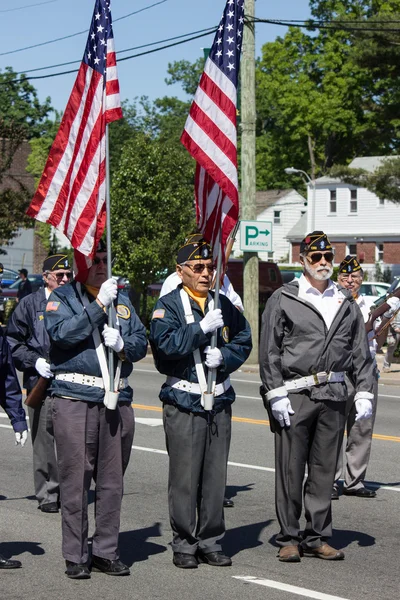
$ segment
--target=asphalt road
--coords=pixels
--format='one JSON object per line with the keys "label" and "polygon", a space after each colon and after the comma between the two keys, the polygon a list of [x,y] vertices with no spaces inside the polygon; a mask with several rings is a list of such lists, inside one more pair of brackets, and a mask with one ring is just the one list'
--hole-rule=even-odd
{"label": "asphalt road", "polygon": [[132,566],[130,578],[114,578],[95,572],[88,581],[71,581],[66,578],[61,554],[60,516],[40,513],[32,494],[32,460],[30,443],[23,449],[14,446],[14,437],[4,413],[0,414],[1,493],[0,498],[0,553],[20,559],[23,563],[23,569],[0,572],[0,600],[97,599],[116,598],[120,600],[151,599],[176,600],[216,598],[220,600],[288,600],[299,597],[326,600],[363,600],[367,597],[376,600],[399,600],[397,537],[399,531],[400,455],[399,418],[400,388],[396,386],[380,386],[379,406],[368,477],[370,484],[378,489],[377,498],[372,500],[344,497],[333,503],[334,523],[333,545],[344,550],[347,556],[343,562],[334,563],[305,557],[300,564],[284,564],[277,561],[273,537],[277,530],[274,508],[274,472],[273,439],[266,422],[267,416],[258,397],[258,374],[238,371],[233,378],[238,397],[234,407],[233,437],[229,465],[227,495],[234,499],[235,507],[225,511],[227,530],[223,549],[234,559],[232,568],[216,568],[205,565],[194,571],[184,571],[173,567],[167,505],[167,464],[158,393],[163,378],[154,370],[151,359],[147,358],[136,365],[134,374],[136,429],[133,452],[126,476],[120,540],[121,558]]}

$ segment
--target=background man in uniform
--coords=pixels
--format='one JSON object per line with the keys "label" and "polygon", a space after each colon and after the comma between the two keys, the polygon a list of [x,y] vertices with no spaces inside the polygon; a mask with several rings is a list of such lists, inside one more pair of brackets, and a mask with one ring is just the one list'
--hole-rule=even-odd
{"label": "background man in uniform", "polygon": [[[373,430],[376,414],[378,390],[378,371],[375,358],[377,344],[374,338],[374,330],[368,336],[370,353],[374,363],[374,395],[372,416],[367,419],[357,419],[357,410],[354,401],[355,389],[351,375],[345,379],[348,389],[347,417],[346,426],[345,454],[346,458],[343,495],[372,498],[376,496],[376,491],[363,485],[370,457]],[[356,257],[348,255],[339,266],[338,273],[338,285],[350,291],[360,309],[365,323],[368,321],[370,309],[364,298],[359,292],[363,279],[363,271]],[[335,481],[332,493],[332,499],[339,499],[339,488],[338,481],[343,471],[343,452],[341,448],[336,469]]]}
{"label": "background man in uniform", "polygon": [[[133,391],[127,380],[132,371],[132,363],[142,359],[147,351],[146,332],[127,296],[118,292],[115,278],[107,279],[107,261],[105,244],[100,243],[90,269],[78,278],[85,280],[83,285],[77,281],[53,291],[46,306],[45,325],[52,343],[50,351],[51,369],[54,375],[49,391],[52,397],[52,412],[58,460],[62,516],[62,548],[67,567],[65,575],[76,580],[90,578],[90,566],[88,562],[88,495],[92,478],[96,480],[95,525],[92,546],[92,570],[99,570],[111,575],[129,575],[129,568],[119,560],[118,543],[121,504],[123,493],[123,474],[129,460],[134,432],[134,419],[132,405]],[[109,378],[101,375],[107,367],[100,335],[104,337],[104,345],[115,351],[115,366],[122,362],[118,404],[115,410],[109,410],[104,403]],[[114,328],[108,327],[105,309],[116,303],[117,322]]]}
{"label": "background man in uniform", "polygon": [[390,310],[384,313],[384,317],[392,319],[388,329],[387,340],[387,351],[384,359],[382,371],[386,373],[390,372],[391,366],[395,352],[400,342],[400,299],[394,297],[387,299],[387,303],[391,306]]}
{"label": "background man in uniform", "polygon": [[[49,361],[50,340],[44,325],[44,314],[47,302],[52,291],[57,288],[69,282],[72,274],[67,255],[63,254],[56,254],[45,259],[43,266],[43,276],[45,287],[22,299],[18,304],[10,319],[7,330],[8,339],[16,368],[23,372],[23,383],[28,395],[38,382],[39,375],[49,380],[52,376]],[[33,465],[35,494],[41,511],[47,513],[55,513],[59,511],[59,489],[57,463],[49,396],[45,396],[42,403],[35,408],[28,407],[33,451]]]}
{"label": "background man in uniform", "polygon": [[[260,368],[263,387],[263,398],[269,411],[271,424],[275,431],[276,511],[281,528],[276,540],[280,547],[278,557],[281,562],[299,562],[302,554],[328,560],[344,559],[344,553],[333,548],[326,542],[332,535],[331,495],[337,459],[345,426],[347,393],[344,377],[345,370],[352,373],[356,382],[355,404],[358,418],[366,418],[372,415],[373,364],[369,352],[363,319],[360,311],[350,294],[342,293],[330,279],[333,269],[334,252],[326,235],[320,231],[314,231],[301,242],[299,257],[305,271],[300,278],[285,285],[274,293],[267,303],[262,320],[260,351]],[[309,470],[304,485],[305,529],[301,534],[299,522],[302,510],[303,486],[306,464]]]}
{"label": "background man in uniform", "polygon": [[[157,369],[168,377],[160,392],[163,409],[164,426],[169,460],[169,486],[168,490],[170,521],[173,534],[173,563],[180,568],[198,568],[198,559],[212,566],[231,566],[231,559],[223,554],[220,543],[225,533],[223,505],[231,431],[231,405],[236,397],[228,375],[237,370],[248,357],[251,350],[251,333],[247,321],[223,294],[219,300],[221,308],[213,308],[213,295],[209,293],[214,271],[210,246],[197,234],[188,237],[178,253],[176,270],[182,282],[176,289],[159,300],[154,311],[150,328],[150,340]],[[213,411],[205,410],[202,405],[202,389],[209,368],[217,368],[217,375]],[[217,348],[210,349],[211,334],[218,329]]]}
{"label": "background man in uniform", "polygon": [[21,282],[19,283],[17,295],[17,302],[18,302],[23,298],[32,293],[32,288],[31,283],[28,278],[28,273],[27,269],[23,268],[22,269],[18,271],[19,275],[21,279]]}
{"label": "background man in uniform", "polygon": [[[6,413],[9,418],[15,433],[15,443],[23,447],[27,439],[27,427],[25,411],[22,406],[22,394],[18,379],[12,359],[11,352],[7,341],[3,334],[3,330],[0,326],[0,405]],[[11,560],[0,555],[0,569],[13,569],[21,567],[21,562],[17,560]]]}

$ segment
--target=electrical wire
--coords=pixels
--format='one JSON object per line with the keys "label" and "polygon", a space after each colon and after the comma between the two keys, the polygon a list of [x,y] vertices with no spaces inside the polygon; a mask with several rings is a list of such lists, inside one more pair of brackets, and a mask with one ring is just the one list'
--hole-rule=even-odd
{"label": "electrical wire", "polygon": [[304,21],[304,24],[300,24],[299,22],[291,21],[287,21],[283,22],[281,21],[268,19],[254,18],[253,22],[258,23],[264,23],[287,27],[293,27],[311,29],[329,30],[340,31],[358,32],[393,33],[400,33],[400,28],[389,28],[383,29],[363,27],[348,27],[342,26],[336,27],[334,26],[320,25],[310,21]]}
{"label": "electrical wire", "polygon": [[[48,41],[36,44],[13,50],[5,52],[0,53],[0,56],[3,56],[18,53],[26,50],[35,48],[54,43],[80,35],[87,33],[88,31],[86,28],[85,30],[71,34],[58,38],[53,39]],[[113,23],[120,21],[129,17],[136,14],[143,12],[168,1],[169,0],[159,0],[159,1],[150,5],[113,20]]]}
{"label": "electrical wire", "polygon": [[0,13],[4,13],[17,11],[22,10],[26,8],[30,8],[39,6],[51,3],[59,2],[61,0],[47,0],[45,1],[33,4],[7,9],[2,9],[1,8]]}

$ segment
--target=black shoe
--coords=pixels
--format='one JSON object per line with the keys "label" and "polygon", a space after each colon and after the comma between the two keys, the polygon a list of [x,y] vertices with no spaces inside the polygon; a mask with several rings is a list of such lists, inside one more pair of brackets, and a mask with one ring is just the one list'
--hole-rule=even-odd
{"label": "black shoe", "polygon": [[65,573],[69,578],[74,579],[90,579],[91,575],[88,567],[86,563],[76,563],[66,560],[66,565],[67,569],[66,569]]}
{"label": "black shoe", "polygon": [[331,496],[331,500],[338,500],[339,498],[339,492],[338,488],[334,487],[333,486]]}
{"label": "black shoe", "polygon": [[38,507],[42,512],[47,513],[58,513],[59,511],[58,503],[56,502],[49,502],[51,503],[46,503],[41,505]]}
{"label": "black shoe", "polygon": [[198,554],[200,561],[213,566],[223,567],[232,565],[232,559],[224,555],[222,551],[208,552],[207,553],[200,550],[199,549]]}
{"label": "black shoe", "polygon": [[92,571],[99,571],[104,573],[108,575],[117,576],[123,576],[130,575],[130,570],[128,566],[118,559],[114,560],[111,560],[94,556],[92,556]]}
{"label": "black shoe", "polygon": [[176,567],[186,569],[191,569],[198,568],[198,562],[195,555],[191,554],[174,552],[173,557],[173,563]]}
{"label": "black shoe", "polygon": [[20,561],[7,559],[0,555],[0,569],[13,569],[20,568],[22,565]]}
{"label": "black shoe", "polygon": [[376,491],[365,487],[360,488],[352,490],[343,489],[343,494],[349,496],[354,496],[364,498],[375,498],[376,496]]}
{"label": "black shoe", "polygon": [[229,508],[234,507],[234,501],[230,499],[225,497],[223,502],[223,506],[226,508]]}

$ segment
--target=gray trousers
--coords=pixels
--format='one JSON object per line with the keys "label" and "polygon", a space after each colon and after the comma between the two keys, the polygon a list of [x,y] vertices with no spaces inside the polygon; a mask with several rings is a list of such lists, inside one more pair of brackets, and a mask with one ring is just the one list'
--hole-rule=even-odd
{"label": "gray trousers", "polygon": [[52,419],[51,412],[51,400],[48,396],[41,405],[35,408],[28,407],[29,418],[33,451],[33,469],[35,494],[38,501],[39,505],[59,502],[59,493],[58,472]]}
{"label": "gray trousers", "polygon": [[120,523],[120,514],[123,491],[123,473],[129,461],[134,431],[134,422],[133,409],[129,403],[122,404],[114,411],[106,409],[103,404],[55,397],[51,401],[59,470],[62,516],[62,551],[65,559],[77,563],[85,563],[88,559],[88,495],[92,479],[96,481],[95,514],[95,528],[92,545],[93,556],[114,560],[118,558],[118,539]]}
{"label": "gray trousers", "polygon": [[[345,418],[346,402],[311,400],[308,392],[288,394],[295,414],[290,417],[291,427],[280,428],[276,422],[275,443],[275,490],[276,512],[281,530],[275,539],[280,546],[302,544],[312,547],[318,547],[332,535],[331,494],[338,454],[342,440]],[[304,532],[300,531],[299,521],[301,516],[303,493],[306,523]],[[308,473],[303,487],[306,465]]]}
{"label": "gray trousers", "polygon": [[[342,446],[345,446],[345,459],[344,488],[350,490],[355,490],[363,488],[370,457],[372,442],[373,430],[376,416],[378,393],[378,379],[377,374],[374,383],[374,389],[373,414],[369,419],[355,420],[356,414],[356,409],[354,401],[355,391],[350,379],[346,378],[346,382],[349,392],[349,396],[347,404],[347,415],[346,428],[347,440],[344,441]],[[335,481],[335,487],[338,487],[338,481],[343,473],[343,448],[341,448],[336,468]]]}
{"label": "gray trousers", "polygon": [[231,407],[227,406],[224,410],[213,416],[212,423],[208,424],[206,415],[185,412],[171,405],[165,404],[163,412],[164,426],[169,462],[169,473],[168,494],[170,523],[173,534],[172,551],[195,555],[198,548],[206,552],[221,551],[220,542],[225,532],[225,526],[223,506],[227,472],[227,466],[231,435]]}

